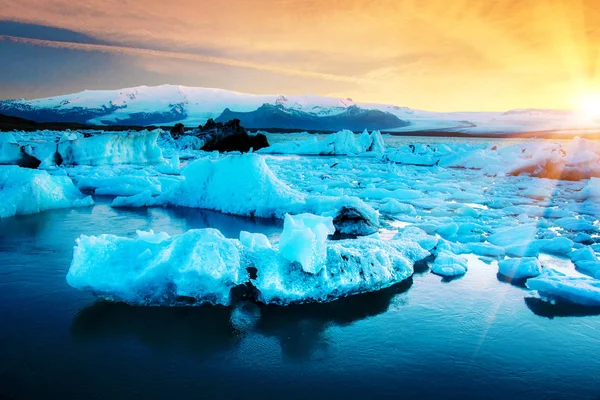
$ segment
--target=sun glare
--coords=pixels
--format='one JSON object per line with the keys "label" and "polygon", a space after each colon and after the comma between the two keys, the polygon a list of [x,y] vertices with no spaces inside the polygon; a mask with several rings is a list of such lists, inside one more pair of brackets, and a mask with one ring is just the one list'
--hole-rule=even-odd
{"label": "sun glare", "polygon": [[590,119],[600,119],[600,91],[595,93],[591,93],[581,96],[577,105],[578,109],[583,116]]}

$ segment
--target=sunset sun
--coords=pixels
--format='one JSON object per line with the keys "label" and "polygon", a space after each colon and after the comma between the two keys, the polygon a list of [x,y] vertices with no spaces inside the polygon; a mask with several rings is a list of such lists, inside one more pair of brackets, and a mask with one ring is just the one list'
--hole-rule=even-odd
{"label": "sunset sun", "polygon": [[600,92],[595,92],[593,93],[589,93],[585,95],[581,96],[577,104],[577,108],[584,117],[591,119],[596,119],[600,118]]}

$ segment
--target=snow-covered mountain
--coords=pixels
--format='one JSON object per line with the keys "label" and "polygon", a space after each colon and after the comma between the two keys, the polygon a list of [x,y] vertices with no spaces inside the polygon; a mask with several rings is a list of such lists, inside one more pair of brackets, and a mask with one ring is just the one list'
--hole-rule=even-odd
{"label": "snow-covered mountain", "polygon": [[356,102],[349,98],[339,98],[316,96],[255,95],[219,89],[197,88],[169,85],[151,87],[144,86],[117,90],[87,90],[79,93],[33,100],[0,100],[0,113],[41,122],[75,122],[102,125],[171,125],[179,122],[191,127],[205,123],[208,118],[221,120],[235,117],[242,119],[242,124],[252,128],[271,128],[329,130],[349,129],[360,130],[365,128],[399,132],[434,131],[448,131],[477,134],[490,133],[508,133],[538,131],[556,131],[570,133],[574,131],[600,129],[599,121],[589,120],[572,111],[537,109],[521,109],[504,112],[458,112],[444,113],[423,111],[394,105]]}

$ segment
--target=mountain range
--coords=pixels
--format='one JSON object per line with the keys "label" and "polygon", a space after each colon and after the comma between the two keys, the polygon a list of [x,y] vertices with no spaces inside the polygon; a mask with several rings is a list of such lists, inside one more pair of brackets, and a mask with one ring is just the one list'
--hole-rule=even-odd
{"label": "mountain range", "polygon": [[585,118],[575,111],[540,109],[519,109],[502,112],[435,112],[412,109],[395,105],[357,102],[350,98],[339,98],[308,95],[301,96],[273,95],[255,95],[219,89],[198,88],[170,85],[149,87],[144,86],[115,90],[88,90],[78,93],[31,100],[22,99],[0,100],[0,114],[23,118],[38,122],[67,122],[98,125],[121,125],[138,126],[183,124],[189,127],[194,127],[205,123],[210,117],[221,122],[237,117],[244,126],[253,129],[270,129],[332,131],[347,129],[357,131],[377,129],[392,132],[452,132],[470,134],[509,134],[523,132],[544,132],[575,133],[600,130],[600,121]]}

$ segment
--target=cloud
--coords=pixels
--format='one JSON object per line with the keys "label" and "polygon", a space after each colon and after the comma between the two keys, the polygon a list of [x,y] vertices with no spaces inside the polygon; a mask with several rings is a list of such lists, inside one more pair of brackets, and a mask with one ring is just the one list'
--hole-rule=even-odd
{"label": "cloud", "polygon": [[[304,83],[306,92],[326,94],[345,84],[352,97],[370,101],[404,103],[424,108],[451,109],[459,105],[475,109],[504,109],[516,106],[565,107],[578,92],[600,89],[600,2],[593,0],[280,0],[169,0],[89,0],[78,2],[70,0],[0,0],[0,20],[18,21],[72,30],[113,45],[108,48],[86,48],[90,51],[125,54],[243,68],[247,71],[263,71],[262,75],[253,82],[255,92],[261,92],[268,75],[281,84],[280,92],[295,90]],[[227,79],[232,73],[230,68],[216,80]],[[39,42],[36,46],[58,46]],[[237,82],[247,74],[241,70]],[[297,79],[279,80],[291,76]]]}
{"label": "cloud", "polygon": [[14,43],[61,49],[117,54],[164,58],[191,61],[224,65],[234,67],[247,68],[280,74],[335,81],[353,83],[368,83],[367,79],[349,76],[315,72],[259,63],[191,53],[172,52],[131,47],[111,45],[90,44],[74,42],[56,41],[29,38],[4,35],[0,35],[0,41],[8,41]]}

